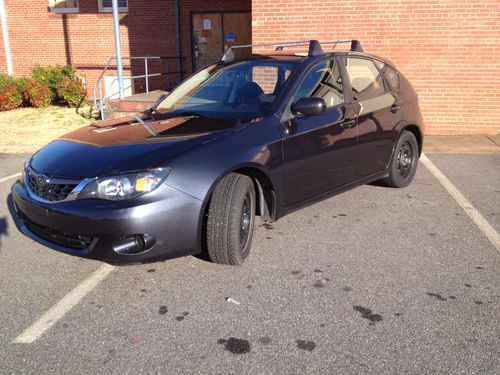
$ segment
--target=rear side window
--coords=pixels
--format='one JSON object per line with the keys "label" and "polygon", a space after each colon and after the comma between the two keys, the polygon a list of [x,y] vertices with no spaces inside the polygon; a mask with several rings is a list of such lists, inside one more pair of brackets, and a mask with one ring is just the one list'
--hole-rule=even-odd
{"label": "rear side window", "polygon": [[334,60],[326,60],[317,64],[309,71],[300,85],[294,97],[294,101],[306,97],[318,97],[324,99],[327,108],[333,107],[342,104],[344,100],[343,90],[341,78],[339,70]]}
{"label": "rear side window", "polygon": [[355,100],[364,100],[385,94],[384,82],[381,74],[372,60],[348,57],[349,58],[344,59],[346,68],[352,88],[352,95]]}

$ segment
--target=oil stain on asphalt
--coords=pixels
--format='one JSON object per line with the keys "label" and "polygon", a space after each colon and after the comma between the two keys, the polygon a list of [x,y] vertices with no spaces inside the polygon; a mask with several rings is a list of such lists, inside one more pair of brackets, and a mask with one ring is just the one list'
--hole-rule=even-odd
{"label": "oil stain on asphalt", "polygon": [[250,352],[251,348],[250,342],[248,340],[235,338],[236,337],[229,337],[229,339],[220,339],[216,342],[219,344],[224,344],[224,349],[232,353],[233,354],[244,354]]}
{"label": "oil stain on asphalt", "polygon": [[163,305],[159,307],[159,314],[162,315],[166,314],[168,311],[168,310],[167,306]]}
{"label": "oil stain on asphalt", "polygon": [[429,296],[436,298],[439,301],[446,301],[447,299],[440,294],[439,293],[435,293],[427,292],[426,294]]}
{"label": "oil stain on asphalt", "polygon": [[372,310],[362,306],[356,305],[352,307],[361,314],[362,318],[369,320],[371,323],[369,324],[373,324],[375,323],[383,320],[383,318],[381,315],[372,313]]}
{"label": "oil stain on asphalt", "polygon": [[316,346],[316,343],[312,341],[300,340],[296,340],[296,344],[298,348],[303,350],[310,351],[314,350]]}

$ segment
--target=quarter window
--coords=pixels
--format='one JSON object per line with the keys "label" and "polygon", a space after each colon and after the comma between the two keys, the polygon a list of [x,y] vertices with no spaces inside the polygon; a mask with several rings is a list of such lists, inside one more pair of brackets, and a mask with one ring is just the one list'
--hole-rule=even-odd
{"label": "quarter window", "polygon": [[385,94],[384,84],[382,76],[372,60],[356,58],[349,58],[351,57],[345,59],[346,68],[352,88],[352,93],[354,100],[364,100]]}
{"label": "quarter window", "polygon": [[[99,11],[102,12],[112,12],[112,0],[98,0],[99,6]],[[121,12],[127,12],[128,10],[128,0],[118,0],[118,5],[120,13]]]}
{"label": "quarter window", "polygon": [[78,0],[50,0],[49,3],[50,8],[51,12],[58,13],[78,13],[79,11],[79,7]]}
{"label": "quarter window", "polygon": [[326,60],[316,65],[309,71],[299,87],[294,97],[294,102],[304,97],[318,97],[324,99],[327,108],[336,106],[342,104],[344,100],[343,90],[341,78],[339,70],[334,60]]}

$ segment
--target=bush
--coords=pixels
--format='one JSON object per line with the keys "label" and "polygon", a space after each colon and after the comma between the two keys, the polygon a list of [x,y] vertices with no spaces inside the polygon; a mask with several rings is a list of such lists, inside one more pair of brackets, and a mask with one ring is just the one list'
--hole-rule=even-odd
{"label": "bush", "polygon": [[51,90],[48,85],[44,83],[38,82],[33,79],[27,82],[24,89],[24,98],[29,104],[31,106],[35,108],[47,107],[52,103],[54,96]]}
{"label": "bush", "polygon": [[70,107],[76,107],[81,104],[84,99],[86,95],[86,89],[83,83],[80,79],[76,78],[73,79],[66,77],[59,84],[57,90],[57,96],[61,99],[65,101]]}
{"label": "bush", "polygon": [[0,88],[0,110],[5,111],[15,109],[22,105],[23,100],[22,95],[14,83],[8,83],[2,82],[3,88]]}
{"label": "bush", "polygon": [[63,79],[68,78],[72,79],[76,79],[76,67],[69,65],[62,66],[58,65],[54,66],[47,66],[43,67],[38,65],[33,68],[32,73],[32,78],[36,81],[48,85],[53,94],[53,98],[57,98],[57,90],[59,85]]}

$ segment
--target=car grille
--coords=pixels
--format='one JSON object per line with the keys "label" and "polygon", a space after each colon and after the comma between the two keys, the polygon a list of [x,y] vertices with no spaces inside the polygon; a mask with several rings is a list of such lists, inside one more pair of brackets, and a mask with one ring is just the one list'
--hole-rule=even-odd
{"label": "car grille", "polygon": [[38,175],[34,174],[31,170],[27,171],[29,187],[32,192],[37,196],[45,200],[53,202],[57,201],[61,201],[67,198],[73,189],[78,185],[78,181],[74,181],[74,183],[67,183],[71,181],[63,181],[66,183],[48,183],[40,184],[37,180]]}
{"label": "car grille", "polygon": [[93,239],[90,237],[78,235],[73,235],[61,232],[56,231],[50,228],[44,227],[34,223],[26,218],[24,220],[25,224],[31,232],[40,237],[48,241],[64,247],[74,249],[81,250],[88,249]]}

